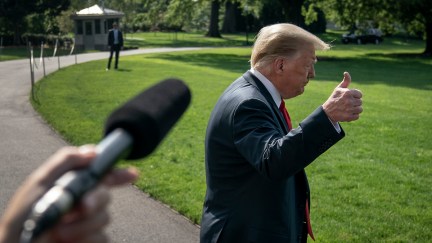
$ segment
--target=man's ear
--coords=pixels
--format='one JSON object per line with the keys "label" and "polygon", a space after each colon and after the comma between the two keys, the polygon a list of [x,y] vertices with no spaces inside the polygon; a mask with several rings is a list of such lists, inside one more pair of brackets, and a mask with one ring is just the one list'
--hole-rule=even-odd
{"label": "man's ear", "polygon": [[285,62],[284,58],[276,58],[273,63],[273,70],[277,73],[282,73],[284,69],[284,62]]}

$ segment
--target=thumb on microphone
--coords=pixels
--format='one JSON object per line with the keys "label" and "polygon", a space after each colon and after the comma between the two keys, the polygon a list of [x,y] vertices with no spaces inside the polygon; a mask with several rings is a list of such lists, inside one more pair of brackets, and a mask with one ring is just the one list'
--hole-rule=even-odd
{"label": "thumb on microphone", "polygon": [[338,87],[343,88],[348,88],[348,87],[351,82],[351,77],[349,73],[348,72],[344,72],[344,77],[342,81],[338,86]]}

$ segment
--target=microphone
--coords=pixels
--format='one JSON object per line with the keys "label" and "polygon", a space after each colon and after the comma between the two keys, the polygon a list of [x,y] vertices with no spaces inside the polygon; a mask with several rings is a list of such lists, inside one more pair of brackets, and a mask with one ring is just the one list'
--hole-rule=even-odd
{"label": "microphone", "polygon": [[166,79],[139,94],[111,113],[106,122],[104,132],[104,138],[96,147],[97,155],[88,168],[67,172],[56,181],[53,187],[38,200],[32,209],[30,215],[24,224],[20,242],[29,242],[38,236],[57,222],[63,214],[70,210],[81,198],[84,194],[93,188],[114,165],[119,159],[133,160],[145,157],[154,150],[185,111],[191,101],[191,94],[189,88],[180,79]]}

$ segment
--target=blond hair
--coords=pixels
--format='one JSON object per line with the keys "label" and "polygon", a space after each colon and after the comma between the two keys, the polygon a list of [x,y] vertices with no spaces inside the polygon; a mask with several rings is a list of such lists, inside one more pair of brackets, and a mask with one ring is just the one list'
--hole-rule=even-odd
{"label": "blond hair", "polygon": [[270,63],[277,58],[281,57],[286,58],[295,58],[299,50],[312,46],[317,50],[326,50],[330,49],[330,45],[326,43],[311,33],[293,24],[281,23],[283,24],[276,24],[265,27],[261,29],[256,37],[251,56],[251,67],[257,69],[266,67]]}

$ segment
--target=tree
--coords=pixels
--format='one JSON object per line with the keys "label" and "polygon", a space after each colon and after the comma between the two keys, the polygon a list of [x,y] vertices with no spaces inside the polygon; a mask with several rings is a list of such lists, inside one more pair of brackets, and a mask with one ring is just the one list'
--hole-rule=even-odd
{"label": "tree", "polygon": [[312,3],[306,3],[306,4],[302,6],[302,14],[304,17],[306,27],[305,28],[309,31],[313,33],[324,33],[326,32],[326,28],[327,22],[325,14],[321,9],[314,4]]}
{"label": "tree", "polygon": [[304,28],[306,27],[304,15],[303,17],[302,12],[302,8],[304,4],[305,0],[287,0],[285,1],[281,1],[283,5],[286,10],[285,15],[287,22],[289,22],[296,25],[301,27]]}
{"label": "tree", "polygon": [[406,27],[408,31],[415,32],[421,31],[423,34],[426,42],[425,49],[422,54],[426,56],[432,56],[432,0],[388,0],[388,11],[389,15],[392,15],[393,19],[400,19],[400,22]]}
{"label": "tree", "polygon": [[324,13],[317,4],[308,0],[264,0],[256,5],[259,9],[259,13],[253,15],[259,17],[259,27],[277,23],[281,23],[286,22],[291,23],[306,29],[314,33],[321,33],[325,32],[326,24],[326,18]]}
{"label": "tree", "polygon": [[185,24],[191,21],[192,21],[195,12],[195,8],[198,3],[196,1],[190,0],[172,0],[168,6],[166,14],[166,19],[167,23],[168,23],[177,30],[181,30]]}
{"label": "tree", "polygon": [[[95,2],[99,2],[99,5],[103,5],[108,8],[117,10],[122,12],[125,13],[124,17],[122,20],[121,27],[124,31],[125,33],[129,32],[134,29],[133,28],[134,18],[136,17],[137,13],[144,11],[144,6],[149,2],[153,2],[165,4],[165,1],[156,1],[130,0],[100,0]],[[156,9],[158,10],[159,9],[156,5]]]}
{"label": "tree", "polygon": [[[432,56],[432,0],[342,0],[307,0],[320,6],[333,21],[343,27],[348,28],[358,27],[362,25],[371,25],[368,27],[379,27],[387,33],[395,33],[399,24],[411,33],[420,33],[426,41],[425,49],[422,54],[426,56]],[[379,8],[375,6],[380,6]]]}
{"label": "tree", "polygon": [[240,3],[236,2],[226,1],[225,6],[225,10],[224,19],[222,27],[222,32],[225,33],[234,33],[238,31],[238,17],[241,16],[240,5]]}
{"label": "tree", "polygon": [[38,1],[30,0],[0,0],[0,23],[4,24],[3,29],[7,30],[11,30],[14,34],[14,44],[17,45],[21,44],[21,34],[27,29],[26,17],[32,14],[36,14],[43,13],[47,15],[47,18],[51,18],[59,15],[62,11],[67,9],[70,4],[70,0],[42,0]]}
{"label": "tree", "polygon": [[241,31],[247,31],[251,29],[255,24],[260,15],[261,10],[263,6],[262,0],[227,0],[225,3],[225,11],[223,20],[222,31],[224,33],[233,33]]}
{"label": "tree", "polygon": [[145,0],[144,2],[143,0],[144,8],[145,10],[146,8],[146,14],[147,14],[151,24],[151,30],[159,30],[164,18],[164,14],[166,10],[168,7],[168,3],[165,1],[155,1]]}
{"label": "tree", "polygon": [[219,30],[219,16],[220,4],[220,0],[212,0],[211,3],[211,11],[210,22],[208,31],[206,35],[208,37],[215,37],[220,38],[222,37]]}

